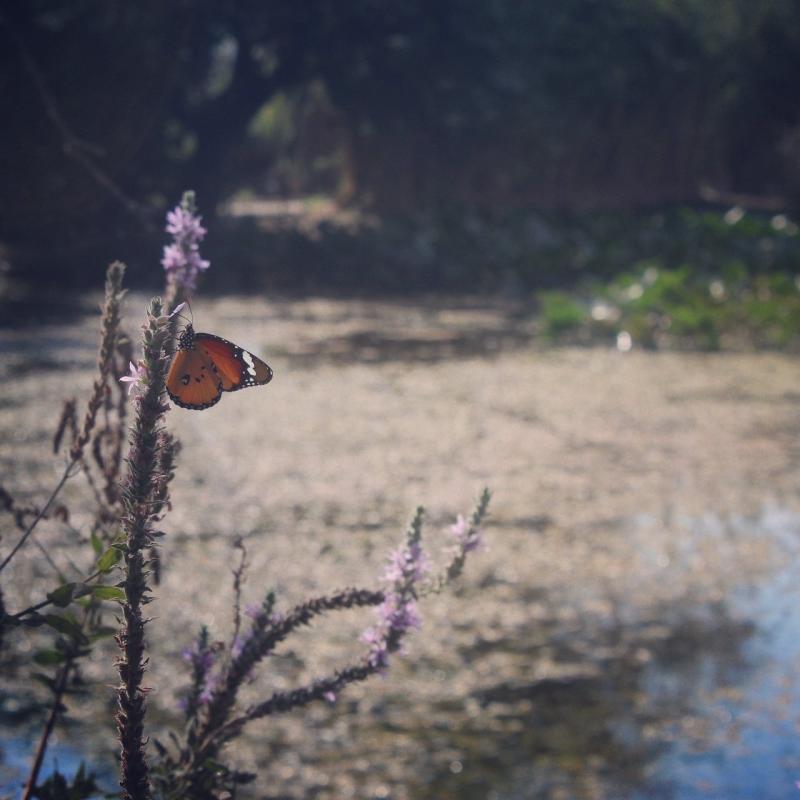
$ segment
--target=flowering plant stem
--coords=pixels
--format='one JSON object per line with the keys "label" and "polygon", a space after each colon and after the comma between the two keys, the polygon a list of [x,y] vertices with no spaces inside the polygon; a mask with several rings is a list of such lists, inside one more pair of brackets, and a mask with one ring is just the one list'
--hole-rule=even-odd
{"label": "flowering plant stem", "polygon": [[301,603],[285,616],[273,621],[263,620],[264,627],[259,626],[256,633],[244,647],[238,657],[233,660],[218,691],[214,693],[207,714],[205,723],[197,735],[198,746],[191,756],[192,762],[186,771],[190,774],[196,772],[202,762],[215,756],[220,746],[239,730],[248,720],[261,715],[226,722],[234,706],[238,689],[251,673],[257,662],[269,655],[279,643],[297,628],[308,625],[314,617],[330,611],[377,605],[385,599],[382,591],[347,589],[332,595],[311,599]]}
{"label": "flowering plant stem", "polygon": [[[245,557],[234,572],[234,635],[227,657],[219,658],[220,668],[214,669],[217,656],[209,645],[209,632],[205,629],[187,654],[193,666],[192,684],[182,703],[187,712],[187,727],[184,742],[175,758],[161,745],[160,785],[166,798],[198,797],[206,800],[223,795],[214,794],[214,787],[234,785],[242,776],[221,768],[219,759],[223,746],[240,735],[249,722],[278,713],[284,713],[316,701],[335,702],[336,696],[350,684],[364,681],[377,674],[386,674],[392,655],[401,652],[407,633],[421,624],[416,603],[418,597],[437,591],[460,575],[468,554],[481,547],[481,524],[487,515],[490,493],[484,489],[468,522],[461,515],[451,530],[454,537],[449,562],[438,579],[425,581],[430,564],[422,548],[423,507],[418,508],[407,530],[404,543],[392,553],[383,580],[386,587],[374,590],[349,588],[336,593],[307,600],[284,614],[274,612],[274,595],[270,593],[260,608],[245,610],[253,623],[243,632],[239,608]],[[360,607],[377,607],[377,622],[361,636],[369,645],[358,660],[290,691],[276,691],[262,701],[241,710],[235,706],[239,689],[253,675],[257,664],[272,654],[277,646],[298,628],[308,625],[319,615]]]}
{"label": "flowering plant stem", "polygon": [[27,527],[18,541],[0,565],[1,572],[25,543],[37,525],[45,516],[66,482],[71,477],[75,474],[73,469],[74,462],[70,461],[56,486],[47,501],[37,514],[31,523]]}
{"label": "flowering plant stem", "polygon": [[73,467],[82,460],[85,448],[89,441],[95,426],[97,415],[108,393],[108,379],[111,372],[114,353],[118,337],[121,301],[124,294],[122,287],[125,265],[120,262],[113,262],[108,268],[106,275],[105,294],[105,302],[103,309],[101,342],[98,360],[99,375],[95,381],[87,409],[82,430],[74,438],[70,452],[69,459],[62,476],[46,503],[26,529],[11,551],[0,564],[0,571],[2,571],[31,535],[36,526],[45,516],[66,482],[78,472]]}
{"label": "flowering plant stem", "polygon": [[160,421],[168,407],[162,401],[167,365],[162,353],[170,330],[159,299],[154,299],[150,305],[143,335],[143,361],[146,371],[141,392],[137,393],[134,420],[131,433],[127,475],[123,486],[122,499],[123,506],[122,525],[125,536],[124,553],[124,588],[126,599],[122,607],[124,621],[116,639],[122,652],[117,664],[121,682],[117,690],[118,700],[117,724],[121,746],[121,783],[123,800],[148,800],[151,796],[148,767],[144,747],[145,690],[141,685],[146,662],[142,606],[148,602],[148,587],[145,569],[145,550],[152,545],[152,524],[160,486],[160,477],[157,472],[160,448],[164,439]]}
{"label": "flowering plant stem", "polygon": [[37,748],[30,774],[26,783],[22,800],[30,800],[35,794],[39,772],[43,763],[49,740],[59,715],[63,708],[62,700],[68,685],[70,674],[75,664],[75,659],[71,657],[61,666],[53,686],[54,696],[50,711]]}

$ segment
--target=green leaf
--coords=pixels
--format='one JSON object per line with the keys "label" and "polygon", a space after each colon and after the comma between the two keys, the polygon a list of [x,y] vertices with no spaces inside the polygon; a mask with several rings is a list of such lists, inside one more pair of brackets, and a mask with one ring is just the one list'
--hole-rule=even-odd
{"label": "green leaf", "polygon": [[108,626],[101,626],[93,630],[89,638],[92,642],[115,635],[119,629]]}
{"label": "green leaf", "polygon": [[91,536],[91,545],[96,555],[99,556],[103,553],[103,544],[100,538],[95,531],[92,531]]}
{"label": "green leaf", "polygon": [[110,546],[99,558],[96,565],[96,569],[101,572],[108,572],[118,563],[122,556],[121,550],[114,546]]}
{"label": "green leaf", "polygon": [[77,588],[74,594],[74,598],[77,599],[83,597],[92,593],[92,586],[85,583],[80,583],[82,584],[78,584]]}
{"label": "green leaf", "polygon": [[85,641],[85,636],[80,627],[73,617],[65,616],[61,616],[53,614],[46,614],[44,617],[46,623],[51,627],[57,631],[64,634],[77,641]]}
{"label": "green leaf", "polygon": [[125,603],[126,597],[124,590],[115,586],[96,585],[91,589],[94,596],[104,600],[112,600]]}
{"label": "green leaf", "polygon": [[61,663],[66,659],[63,653],[54,649],[45,649],[36,652],[33,657],[34,662],[42,666],[48,666]]}
{"label": "green leaf", "polygon": [[30,675],[32,679],[43,685],[49,689],[54,690],[55,686],[55,681],[52,677],[40,672],[35,672]]}
{"label": "green leaf", "polygon": [[69,605],[73,598],[77,584],[75,583],[65,583],[52,592],[47,595],[48,600],[57,606],[63,608]]}
{"label": "green leaf", "polygon": [[228,768],[222,763],[212,758],[207,758],[202,765],[204,769],[219,774],[225,774],[228,772]]}

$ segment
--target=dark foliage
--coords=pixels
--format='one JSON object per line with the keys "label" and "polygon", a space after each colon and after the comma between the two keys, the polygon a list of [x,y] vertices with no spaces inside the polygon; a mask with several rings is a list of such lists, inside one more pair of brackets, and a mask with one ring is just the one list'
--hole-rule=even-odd
{"label": "dark foliage", "polygon": [[84,798],[96,797],[99,792],[99,788],[95,782],[95,775],[86,773],[84,765],[82,763],[71,784],[58,770],[34,790],[33,797],[43,800],[84,800]]}
{"label": "dark foliage", "polygon": [[[311,0],[307,2],[187,0],[175,3],[69,0],[0,1],[0,175],[0,240],[16,273],[75,278],[91,257],[104,259],[122,248],[131,261],[156,261],[161,212],[185,185],[195,188],[206,210],[238,190],[297,195],[323,191],[389,213],[439,209],[443,205],[490,214],[497,208],[586,209],[629,208],[695,201],[702,185],[796,201],[800,179],[800,87],[800,7],[791,0],[759,0],[750,3],[661,0],[539,0],[530,4],[504,0],[415,0],[401,2]],[[300,289],[289,265],[280,278]]]}

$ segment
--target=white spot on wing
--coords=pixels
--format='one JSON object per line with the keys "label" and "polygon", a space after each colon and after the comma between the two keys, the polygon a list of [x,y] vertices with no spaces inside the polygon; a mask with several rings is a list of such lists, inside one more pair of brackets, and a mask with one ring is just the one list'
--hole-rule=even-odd
{"label": "white spot on wing", "polygon": [[252,355],[248,351],[243,351],[242,356],[244,360],[247,365],[247,370],[248,374],[255,377],[256,375],[256,371],[255,366]]}

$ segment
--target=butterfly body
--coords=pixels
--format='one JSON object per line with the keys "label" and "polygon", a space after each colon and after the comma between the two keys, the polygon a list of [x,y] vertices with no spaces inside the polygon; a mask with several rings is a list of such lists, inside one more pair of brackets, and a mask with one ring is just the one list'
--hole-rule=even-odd
{"label": "butterfly body", "polygon": [[179,406],[190,409],[199,410],[215,405],[225,391],[235,391],[252,386],[264,385],[272,379],[273,373],[270,367],[256,356],[231,342],[213,334],[195,332],[190,323],[181,333],[178,340],[178,348],[169,370],[166,385],[169,396]]}

